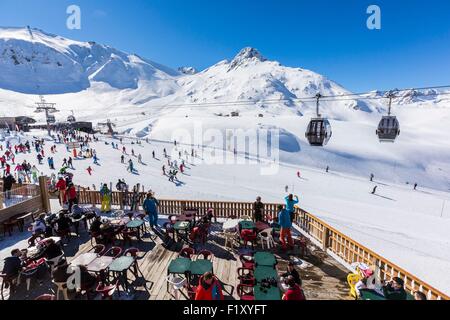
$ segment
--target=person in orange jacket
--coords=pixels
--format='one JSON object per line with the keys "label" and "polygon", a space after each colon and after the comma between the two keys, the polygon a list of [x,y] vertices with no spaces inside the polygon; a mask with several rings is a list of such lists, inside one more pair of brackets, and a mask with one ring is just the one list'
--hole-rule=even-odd
{"label": "person in orange jacket", "polygon": [[223,292],[222,291],[222,287],[218,279],[210,272],[206,272],[203,276],[201,276],[199,280],[199,284],[196,290],[195,300],[224,300]]}

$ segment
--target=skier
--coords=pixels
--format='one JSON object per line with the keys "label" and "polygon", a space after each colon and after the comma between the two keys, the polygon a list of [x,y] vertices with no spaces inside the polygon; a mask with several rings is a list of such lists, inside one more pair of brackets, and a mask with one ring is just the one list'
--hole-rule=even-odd
{"label": "skier", "polygon": [[76,158],[77,158],[78,154],[77,156],[77,151],[74,147],[73,152],[73,157]]}
{"label": "skier", "polygon": [[297,171],[297,177],[300,178],[301,178],[301,174],[300,171]]}
{"label": "skier", "polygon": [[285,189],[286,194],[288,191],[288,186],[286,184]]}
{"label": "skier", "polygon": [[372,190],[371,194],[375,194],[377,189],[377,187],[376,185],[373,189],[373,192]]}
{"label": "skier", "polygon": [[141,154],[138,154],[138,163],[142,164],[142,158]]}
{"label": "skier", "polygon": [[152,154],[153,159],[155,159],[155,151],[153,149]]}
{"label": "skier", "polygon": [[157,225],[158,217],[158,208],[159,204],[158,200],[154,197],[154,195],[151,191],[147,194],[146,198],[143,203],[143,208],[145,212],[148,216],[149,218],[150,226],[153,230]]}
{"label": "skier", "polygon": [[164,157],[168,158],[167,157],[167,153],[166,148],[163,149]]}
{"label": "skier", "polygon": [[98,158],[96,154],[94,154],[93,159],[94,163],[93,161],[94,164],[99,165],[98,160]]}
{"label": "skier", "polygon": [[370,176],[370,181],[372,182],[374,178],[374,174],[372,172]]}
{"label": "skier", "polygon": [[329,166],[326,167],[326,171],[328,174],[329,170]]}
{"label": "skier", "polygon": [[72,157],[69,157],[68,162],[67,161],[68,166],[72,169],[74,169],[72,159]]}
{"label": "skier", "polygon": [[184,171],[184,166],[182,163],[180,166],[180,171],[183,175]]}
{"label": "skier", "polygon": [[121,156],[121,163],[124,164],[125,162],[125,160],[124,162],[125,158],[123,154]]}
{"label": "skier", "polygon": [[132,156],[136,156],[135,155],[134,149],[130,150],[132,151]]}
{"label": "skier", "polygon": [[127,170],[128,171],[131,173],[135,172],[134,171],[134,169],[133,162],[130,158],[128,162],[129,164]]}
{"label": "skier", "polygon": [[89,165],[87,169],[89,175],[91,176],[92,175],[92,171],[93,171],[91,167]]}
{"label": "skier", "polygon": [[[42,162],[43,158],[42,158],[41,154],[39,154],[37,155],[38,163],[41,164],[42,164]],[[3,165],[3,162],[2,163]]]}
{"label": "skier", "polygon": [[418,184],[416,182],[414,185],[414,190],[418,190],[417,189]]}
{"label": "skier", "polygon": [[164,164],[162,167],[162,171],[164,176],[166,175],[165,166]]}
{"label": "skier", "polygon": [[62,166],[64,167],[68,167],[67,160],[65,157],[63,160],[63,162]]}

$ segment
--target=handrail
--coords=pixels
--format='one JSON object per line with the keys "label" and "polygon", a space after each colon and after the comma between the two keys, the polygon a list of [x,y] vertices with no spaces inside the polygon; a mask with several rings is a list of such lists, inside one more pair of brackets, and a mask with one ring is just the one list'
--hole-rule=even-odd
{"label": "handrail", "polygon": [[[406,288],[411,292],[418,290],[426,293],[429,299],[450,300],[449,296],[431,286],[363,245],[347,236],[333,227],[308,212],[297,207],[294,222],[306,233],[320,243],[325,251],[330,252],[337,256],[348,264],[356,262],[362,262],[374,266],[380,279],[387,279],[395,276],[403,278]],[[209,208],[214,210],[215,218],[220,218],[239,217],[245,215],[252,215],[253,211],[253,203],[249,202],[223,201],[210,201],[159,199],[160,207],[160,214],[181,214],[184,209],[195,208],[199,210],[199,214],[205,214]],[[100,204],[101,202],[99,191],[90,191],[83,189],[79,191],[79,204]],[[120,206],[123,209],[124,200],[124,193],[113,191],[111,198],[111,204]],[[277,215],[277,208],[279,204],[271,203],[265,203],[264,208],[265,214],[269,214],[273,217]],[[140,201],[139,205],[141,205],[145,197],[145,193],[140,193]]]}

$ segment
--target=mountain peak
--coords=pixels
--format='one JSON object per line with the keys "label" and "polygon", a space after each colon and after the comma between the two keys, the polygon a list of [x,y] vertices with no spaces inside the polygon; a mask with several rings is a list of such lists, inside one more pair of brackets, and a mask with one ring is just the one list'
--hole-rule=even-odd
{"label": "mountain peak", "polygon": [[247,61],[260,61],[262,62],[267,60],[267,59],[263,57],[259,51],[255,48],[251,47],[245,47],[237,54],[231,62],[230,65],[230,70],[235,68],[241,65]]}

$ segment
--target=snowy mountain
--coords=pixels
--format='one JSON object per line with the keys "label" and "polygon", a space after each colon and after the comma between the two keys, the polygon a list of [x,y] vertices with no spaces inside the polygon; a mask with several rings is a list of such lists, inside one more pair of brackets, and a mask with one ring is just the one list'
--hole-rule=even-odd
{"label": "snowy mountain", "polygon": [[0,84],[0,88],[13,91],[32,94],[58,94],[81,91],[90,87],[92,82],[104,82],[117,89],[137,89],[139,81],[163,82],[172,81],[177,72],[136,55],[131,55],[107,46],[91,42],[80,42],[70,40],[35,29],[27,28],[0,28]]}
{"label": "snowy mountain", "polygon": [[[43,115],[33,113],[38,93],[43,93],[48,101],[56,103],[61,112],[56,114],[57,119],[66,119],[73,109],[77,119],[98,122],[111,119],[121,133],[134,136],[170,140],[177,131],[182,130],[184,137],[194,137],[196,123],[201,125],[205,136],[213,130],[226,138],[228,129],[257,130],[271,130],[280,139],[277,148],[281,162],[318,168],[330,165],[334,170],[366,177],[373,173],[378,177],[398,183],[414,182],[434,188],[448,191],[450,178],[448,128],[450,124],[450,94],[442,91],[427,91],[427,97],[414,90],[398,92],[393,102],[393,112],[400,120],[401,134],[395,144],[380,144],[375,134],[381,115],[386,112],[388,100],[383,93],[375,91],[365,97],[349,96],[339,100],[321,99],[320,112],[330,119],[334,135],[325,149],[309,147],[304,132],[310,118],[315,115],[315,99],[303,99],[320,93],[324,96],[347,95],[352,93],[331,79],[307,69],[287,67],[267,58],[255,48],[243,48],[233,59],[221,61],[203,71],[194,74],[187,68],[176,71],[136,55],[123,52],[105,45],[70,40],[35,29],[21,28],[0,28],[0,115],[30,115],[43,122]],[[202,138],[219,149],[229,150],[231,142]],[[250,139],[255,144],[255,134]],[[231,117],[232,112],[240,116]]]}

